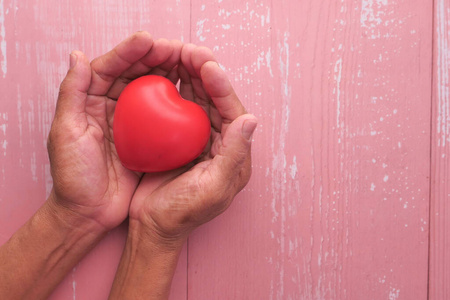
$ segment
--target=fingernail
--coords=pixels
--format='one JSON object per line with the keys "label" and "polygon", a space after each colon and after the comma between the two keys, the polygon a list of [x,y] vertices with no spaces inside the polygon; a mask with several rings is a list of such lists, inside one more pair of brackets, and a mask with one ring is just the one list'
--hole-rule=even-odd
{"label": "fingernail", "polygon": [[252,120],[246,120],[243,125],[242,128],[242,134],[245,139],[250,140],[256,128],[257,124],[256,120],[250,119]]}
{"label": "fingernail", "polygon": [[77,63],[78,58],[76,54],[72,53],[70,55],[70,68],[72,69]]}

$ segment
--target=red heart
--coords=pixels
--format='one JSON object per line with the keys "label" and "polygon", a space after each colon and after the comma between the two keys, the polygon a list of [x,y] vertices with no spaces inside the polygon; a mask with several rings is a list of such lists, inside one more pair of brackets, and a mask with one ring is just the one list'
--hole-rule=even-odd
{"label": "red heart", "polygon": [[128,84],[122,92],[116,104],[113,128],[115,146],[119,157],[123,165],[128,169],[141,172],[157,172],[171,170],[182,166],[192,161],[202,153],[209,139],[211,130],[210,121],[204,110],[198,105],[181,97],[173,83],[164,77],[153,75],[148,75],[139,78]]}

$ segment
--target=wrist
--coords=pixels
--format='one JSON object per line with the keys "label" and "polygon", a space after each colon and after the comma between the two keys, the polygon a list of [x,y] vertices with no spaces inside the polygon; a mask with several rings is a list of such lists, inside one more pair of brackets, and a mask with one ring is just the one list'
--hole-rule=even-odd
{"label": "wrist", "polygon": [[53,190],[52,190],[45,204],[41,207],[42,215],[47,221],[58,228],[65,231],[69,234],[79,235],[102,236],[106,234],[108,230],[103,226],[93,220],[79,214],[67,207],[61,204]]}
{"label": "wrist", "polygon": [[158,225],[151,220],[147,220],[143,221],[138,219],[135,219],[130,217],[129,222],[129,227],[128,238],[139,244],[143,247],[154,249],[161,252],[180,252],[188,236],[188,233],[182,234],[169,234],[161,230]]}
{"label": "wrist", "polygon": [[184,243],[184,239],[167,239],[154,232],[151,227],[143,224],[135,219],[130,219],[129,231],[126,244],[111,291],[109,300],[122,299],[167,299],[170,291],[171,282],[177,265],[178,259]]}
{"label": "wrist", "polygon": [[0,294],[6,299],[46,299],[55,286],[60,282],[70,269],[80,261],[82,257],[94,247],[104,235],[104,231],[96,224],[89,222],[79,216],[69,212],[61,207],[57,206],[52,194],[41,208],[0,248],[0,261],[2,265],[0,269]]}

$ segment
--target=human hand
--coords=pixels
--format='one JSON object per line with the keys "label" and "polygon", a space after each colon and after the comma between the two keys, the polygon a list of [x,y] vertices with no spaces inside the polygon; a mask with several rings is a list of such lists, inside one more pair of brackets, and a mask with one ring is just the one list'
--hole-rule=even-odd
{"label": "human hand", "polygon": [[183,47],[181,54],[181,62],[178,66],[178,72],[181,80],[180,87],[180,92],[183,98],[193,101],[202,106],[210,117],[212,128],[211,140],[207,148],[195,164],[177,170],[161,173],[145,174],[133,197],[130,208],[130,230],[144,231],[147,238],[156,239],[157,243],[165,242],[182,244],[189,233],[198,226],[212,219],[226,210],[235,196],[248,183],[251,173],[251,139],[253,132],[257,125],[256,117],[248,114],[235,93],[225,73],[219,66],[212,53],[208,48],[188,44]]}
{"label": "human hand", "polygon": [[121,165],[114,146],[112,129],[116,101],[123,88],[132,80],[142,75],[155,74],[177,80],[176,71],[172,70],[180,58],[181,43],[162,39],[154,41],[147,32],[138,32],[125,40],[110,52],[93,60],[90,65],[83,53],[76,51],[71,54],[71,67],[61,85],[55,116],[49,136],[48,145],[53,181],[53,189],[49,200],[54,207],[76,217],[80,217],[99,226],[100,230],[107,231],[120,224],[127,217],[130,201],[142,174],[130,171]]}

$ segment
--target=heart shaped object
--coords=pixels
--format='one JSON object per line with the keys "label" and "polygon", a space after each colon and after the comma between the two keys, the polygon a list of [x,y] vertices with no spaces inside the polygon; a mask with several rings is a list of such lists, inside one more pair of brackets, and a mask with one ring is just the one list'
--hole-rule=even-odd
{"label": "heart shaped object", "polygon": [[134,80],[124,88],[116,104],[113,127],[115,148],[122,163],[128,169],[141,172],[160,172],[178,168],[192,161],[202,153],[210,137],[211,127],[209,118],[203,109],[198,105],[181,97],[173,83],[164,77],[153,75],[147,75]]}

